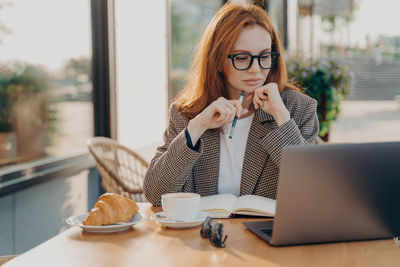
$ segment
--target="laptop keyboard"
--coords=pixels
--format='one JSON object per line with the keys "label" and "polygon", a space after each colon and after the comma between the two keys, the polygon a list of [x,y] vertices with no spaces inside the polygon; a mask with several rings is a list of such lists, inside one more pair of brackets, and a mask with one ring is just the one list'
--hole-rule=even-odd
{"label": "laptop keyboard", "polygon": [[272,228],[261,228],[258,230],[266,234],[267,235],[271,236],[272,238]]}

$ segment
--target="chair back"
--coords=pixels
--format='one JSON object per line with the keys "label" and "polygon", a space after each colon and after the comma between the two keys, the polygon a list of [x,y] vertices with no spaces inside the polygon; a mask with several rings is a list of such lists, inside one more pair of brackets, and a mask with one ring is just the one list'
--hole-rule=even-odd
{"label": "chair back", "polygon": [[122,195],[136,201],[142,202],[146,201],[143,190],[143,183],[145,175],[149,165],[148,162],[135,152],[112,139],[104,137],[94,137],[87,140],[87,145],[91,154],[95,159],[97,168],[101,176],[102,180],[101,184],[105,191]]}
{"label": "chair back", "polygon": [[17,256],[19,255],[7,255],[5,256],[0,256],[0,266],[2,266],[7,262],[13,259]]}

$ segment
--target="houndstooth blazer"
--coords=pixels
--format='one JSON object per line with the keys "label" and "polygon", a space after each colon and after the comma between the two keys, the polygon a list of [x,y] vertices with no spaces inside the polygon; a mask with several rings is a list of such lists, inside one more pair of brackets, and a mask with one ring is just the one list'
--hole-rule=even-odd
{"label": "houndstooth blazer", "polygon": [[[291,116],[290,120],[278,127],[272,115],[266,113],[261,109],[256,110],[250,129],[246,146],[241,179],[240,195],[254,194],[271,198],[276,198],[276,194],[282,148],[289,145],[298,145],[318,143],[318,136],[319,126],[316,111],[317,101],[303,94],[290,89],[286,89],[281,92],[282,99]],[[220,132],[216,129],[210,129],[204,132],[200,139],[201,144],[198,152],[189,148],[186,143],[185,132],[189,119],[178,112],[176,106],[172,103],[169,113],[169,123],[164,135],[164,144],[158,148],[155,155],[150,164],[144,180],[144,190],[147,200],[154,205],[161,205],[161,194],[175,192],[196,192],[203,196],[217,194],[218,186],[220,151]]]}

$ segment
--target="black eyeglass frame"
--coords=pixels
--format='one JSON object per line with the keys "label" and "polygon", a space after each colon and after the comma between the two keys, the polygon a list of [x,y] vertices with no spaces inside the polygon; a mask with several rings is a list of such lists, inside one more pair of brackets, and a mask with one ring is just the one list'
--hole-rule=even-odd
{"label": "black eyeglass frame", "polygon": [[[231,54],[226,57],[229,58],[230,58],[232,62],[233,67],[237,70],[242,71],[250,69],[253,63],[255,57],[256,58],[257,58],[259,66],[263,69],[271,69],[275,67],[280,55],[280,53],[278,52],[265,52],[258,55],[252,55],[248,53],[241,53]],[[247,55],[251,57],[250,62],[248,67],[244,69],[237,68],[235,64],[234,59],[234,58],[239,55]],[[270,54],[272,59],[271,62],[271,66],[267,68],[262,67],[260,61],[262,56],[266,54]]]}

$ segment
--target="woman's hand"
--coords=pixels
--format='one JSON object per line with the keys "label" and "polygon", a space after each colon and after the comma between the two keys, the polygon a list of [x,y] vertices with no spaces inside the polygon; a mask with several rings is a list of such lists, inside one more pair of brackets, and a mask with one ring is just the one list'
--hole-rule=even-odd
{"label": "woman's hand", "polygon": [[232,122],[235,116],[239,117],[243,114],[247,113],[249,111],[247,109],[243,109],[241,103],[240,105],[239,100],[228,100],[222,97],[220,97],[213,102],[199,114],[188,123],[188,130],[192,140],[192,143],[195,144],[202,134],[208,129],[212,129],[221,127],[228,124]]}
{"label": "woman's hand", "polygon": [[264,112],[268,113],[272,115],[279,126],[290,120],[290,114],[282,101],[278,87],[276,83],[269,83],[265,85],[256,89],[253,96],[253,102],[255,109],[262,108]]}

